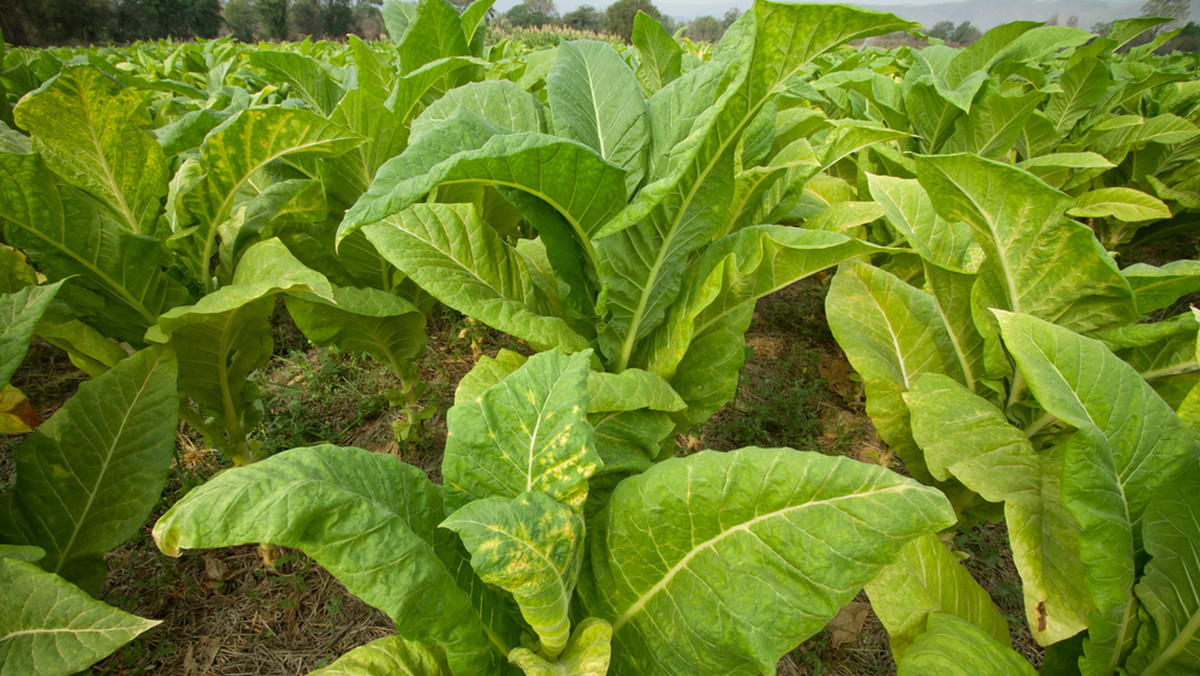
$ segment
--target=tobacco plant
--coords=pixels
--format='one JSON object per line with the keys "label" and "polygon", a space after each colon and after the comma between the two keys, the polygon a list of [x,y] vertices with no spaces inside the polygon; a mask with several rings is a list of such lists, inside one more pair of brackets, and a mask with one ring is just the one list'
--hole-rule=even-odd
{"label": "tobacco plant", "polygon": [[567,355],[555,349],[529,358],[484,359],[461,383],[449,419],[441,486],[393,456],[331,446],[294,449],[247,467],[231,469],[191,492],[160,519],[153,533],[164,552],[266,540],[302,549],[341,580],[349,590],[390,615],[399,634],[356,649],[317,674],[375,673],[373,669],[433,674],[731,674],[773,673],[780,656],[820,629],[907,541],[952,523],[952,511],[942,494],[877,466],[788,449],[745,449],[670,459],[618,483],[610,493],[595,491],[590,481],[602,465],[588,402],[618,393],[635,397],[638,389],[624,376],[589,371],[590,349]]}
{"label": "tobacco plant", "polygon": [[678,45],[645,36],[656,31],[642,20],[637,74],[608,43],[581,41],[561,44],[536,96],[507,80],[473,83],[453,90],[415,119],[409,148],[383,166],[339,227],[339,247],[361,233],[396,267],[443,303],[541,349],[593,350],[595,365],[607,372],[656,382],[678,394],[679,407],[608,410],[606,431],[621,442],[599,444],[607,471],[642,471],[670,449],[671,433],[700,423],[732,397],[744,355],[743,338],[757,298],[805,276],[877,248],[840,234],[770,225],[773,213],[793,206],[806,179],[851,151],[896,132],[860,127],[844,130],[818,153],[780,110],[796,103],[787,92],[813,60],[854,39],[913,26],[891,15],[841,7],[758,2],[726,35],[711,60],[683,73]]}
{"label": "tobacco plant", "polygon": [[[1154,496],[1196,472],[1200,449],[1193,437],[1197,322],[1190,313],[1155,323],[1138,323],[1143,315],[1165,308],[1200,285],[1195,261],[1179,261],[1160,268],[1137,264],[1121,271],[1088,228],[1068,217],[1073,200],[1026,171],[971,155],[916,157],[917,180],[868,175],[870,194],[883,205],[890,225],[914,251],[882,267],[850,262],[839,269],[826,300],[830,327],[867,386],[867,408],[881,435],[916,476],[939,485],[954,499],[963,519],[998,516],[993,508],[1002,503],[1015,563],[1022,577],[1028,625],[1039,644],[1057,644],[1085,631],[1087,639],[1054,650],[1079,653],[1084,674],[1108,674],[1150,660],[1162,668],[1195,639],[1193,606],[1164,610],[1146,595],[1162,596],[1137,554],[1144,548],[1164,551],[1145,530]],[[1188,532],[1187,507],[1163,505],[1172,528]],[[1159,560],[1158,566],[1194,568],[1194,553],[1184,551]],[[954,634],[954,622],[938,620],[939,642]],[[913,601],[900,595],[888,601],[901,607]]]}

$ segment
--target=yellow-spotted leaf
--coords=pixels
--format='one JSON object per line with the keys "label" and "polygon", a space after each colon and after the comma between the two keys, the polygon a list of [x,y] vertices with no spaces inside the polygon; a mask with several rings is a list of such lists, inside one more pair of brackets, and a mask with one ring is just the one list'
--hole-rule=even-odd
{"label": "yellow-spotted leaf", "polygon": [[512,593],[524,617],[541,640],[541,654],[553,661],[566,648],[570,633],[570,603],[583,559],[584,523],[580,516],[544,493],[532,492],[511,499],[489,498],[471,502],[444,521],[441,526],[457,532],[472,555],[472,565],[483,581],[500,587]]}
{"label": "yellow-spotted leaf", "polygon": [[568,356],[556,350],[532,356],[524,365],[474,399],[455,405],[447,414],[448,435],[443,465],[447,508],[453,512],[473,499],[492,497],[515,497],[530,491],[541,491],[579,511],[588,493],[588,479],[601,463],[593,444],[593,430],[588,421],[587,382],[591,350]]}

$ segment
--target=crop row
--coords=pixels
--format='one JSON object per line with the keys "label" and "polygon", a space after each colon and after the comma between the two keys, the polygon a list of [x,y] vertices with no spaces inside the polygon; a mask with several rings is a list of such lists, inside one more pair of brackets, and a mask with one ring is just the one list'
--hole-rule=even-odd
{"label": "crop row", "polygon": [[[917,26],[892,15],[835,5],[755,4],[711,51],[686,50],[645,14],[636,19],[632,46],[577,40],[543,52],[482,41],[487,0],[458,13],[442,0],[386,5],[391,42],[241,46],[229,41],[6,53],[0,78],[0,302],[4,432],[32,432],[16,452],[16,484],[0,495],[0,672],[73,674],[155,624],[94,600],[107,569],[102,555],[132,537],[162,494],[182,419],[236,465],[177,502],[153,529],[162,551],[262,542],[301,549],[395,622],[397,634],[354,650],[318,674],[765,674],[866,586],[902,674],[1030,674],[1034,669],[1009,647],[1009,625],[937,533],[985,520],[1006,522],[1032,636],[1048,650],[1044,673],[1177,674],[1200,672],[1200,417],[1197,316],[1179,300],[1200,290],[1200,263],[1175,254],[1200,212],[1200,94],[1195,58],[1152,54],[1171,34],[1128,48],[1156,19],[1118,21],[1103,38],[1079,29],[1017,22],[991,30],[968,49],[855,49],[849,42]],[[325,445],[261,457],[259,393],[248,376],[272,357],[271,316],[278,298],[311,343],[372,356],[398,377],[396,439],[418,438],[429,415],[414,362],[426,350],[425,316],[438,302],[526,342],[537,354],[484,356],[458,386],[439,485],[393,456]],[[913,478],[867,464],[784,448],[675,456],[675,436],[703,422],[734,396],[756,299],[803,278],[836,267],[825,307],[831,331],[862,379],[873,424]],[[42,425],[10,381],[35,334],[64,350],[93,379]],[[1166,261],[1131,263],[1148,250]]]}

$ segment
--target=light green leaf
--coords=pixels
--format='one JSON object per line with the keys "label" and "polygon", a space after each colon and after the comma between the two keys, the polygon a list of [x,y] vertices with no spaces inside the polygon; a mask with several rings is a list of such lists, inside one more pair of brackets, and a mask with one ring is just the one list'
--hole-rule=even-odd
{"label": "light green leaf", "polygon": [[247,56],[249,64],[264,71],[270,82],[287,83],[291,87],[290,91],[301,99],[317,113],[326,117],[331,114],[345,93],[322,64],[312,57],[292,52],[259,49],[250,51]]}
{"label": "light green leaf", "polygon": [[1037,454],[1021,430],[1009,424],[999,409],[950,378],[930,373],[917,379],[915,386],[903,395],[911,414],[913,436],[925,454],[931,473],[941,481],[952,476],[991,502],[1005,502],[1005,517],[1014,562],[1021,576],[1027,623],[1035,639],[1044,646],[1073,636],[1086,628],[1088,613],[1095,608],[1084,585],[1079,584],[1084,569],[1079,557],[1079,526],[1067,510],[1060,491],[1064,448],[1059,446]]}
{"label": "light green leaf", "polygon": [[111,211],[124,228],[133,233],[152,233],[160,211],[160,200],[166,192],[167,174],[165,155],[155,139],[140,127],[150,124],[141,96],[118,84],[95,68],[77,66],[65,69],[54,79],[21,101],[14,111],[17,124],[31,133],[37,150],[51,169],[68,182],[93,194]]}
{"label": "light green leaf", "polygon": [[444,657],[422,644],[399,636],[387,636],[355,648],[327,666],[312,672],[308,676],[450,676],[450,671]]}
{"label": "light green leaf", "polygon": [[890,648],[898,664],[903,662],[905,651],[920,634],[925,631],[927,618],[936,613],[953,615],[983,629],[985,634],[1006,645],[1010,637],[1007,623],[986,592],[936,534],[931,533],[910,541],[904,548],[895,562],[885,567],[876,578],[866,585],[872,608],[888,631]]}
{"label": "light green leaf", "polygon": [[898,661],[898,676],[922,676],[928,674],[936,674],[948,676],[972,676],[978,674],[986,674],[998,676],[1033,676],[1037,673],[1031,665],[1006,644],[1001,643],[971,623],[951,615],[935,613],[929,616],[928,629],[918,636],[902,660]]}
{"label": "light green leaf", "polygon": [[1200,537],[1200,473],[1194,466],[1181,477],[1157,491],[1143,518],[1142,531],[1146,552],[1152,557],[1134,590],[1154,624],[1154,642],[1146,641],[1150,636],[1139,636],[1138,650],[1127,661],[1131,673],[1183,675],[1200,671],[1200,569],[1200,553],[1197,549]]}
{"label": "light green leaf", "polygon": [[745,351],[744,334],[749,325],[757,299],[807,276],[879,249],[872,245],[838,234],[781,226],[753,226],[713,244],[691,268],[685,291],[688,295],[675,301],[665,322],[640,347],[634,364],[666,377],[689,407],[675,417],[681,429],[701,422],[733,397]]}
{"label": "light green leaf", "polygon": [[951,223],[937,215],[932,202],[916,180],[866,174],[871,198],[883,208],[889,223],[903,235],[909,246],[923,257],[939,265],[962,269],[965,263],[964,259],[972,242],[970,227],[960,222]]}
{"label": "light green leaf", "polygon": [[1132,368],[1119,360],[1099,342],[1031,317],[996,311],[1004,341],[1039,404],[1049,413],[1079,429],[1067,444],[1062,487],[1064,502],[1081,527],[1080,550],[1088,589],[1098,610],[1090,617],[1090,639],[1085,644],[1085,662],[1104,673],[1117,664],[1133,639],[1137,623],[1133,593],[1136,539],[1135,527],[1156,490],[1196,462],[1200,452],[1185,425]]}
{"label": "light green leaf", "polygon": [[447,415],[448,435],[443,463],[447,509],[453,511],[473,499],[492,497],[514,497],[530,491],[540,491],[580,512],[588,493],[587,479],[601,463],[593,445],[591,425],[587,421],[587,376],[591,352],[587,350],[568,356],[556,350],[532,356],[523,366],[473,400],[452,407]]}
{"label": "light green leaf", "polygon": [[416,15],[416,3],[399,0],[385,0],[381,13],[385,28],[392,42],[399,43],[407,30],[409,24]]}
{"label": "light green leaf", "polygon": [[1056,153],[1031,158],[1018,163],[1017,166],[1035,175],[1053,187],[1063,190],[1069,181],[1073,184],[1077,180],[1098,176],[1116,166],[1099,154],[1088,152],[1072,153],[1068,152]]}
{"label": "light green leaf", "polygon": [[655,411],[675,412],[684,409],[687,405],[674,390],[669,383],[660,376],[652,372],[631,368],[617,374],[593,371],[589,373],[588,381],[589,397],[589,412],[608,412],[631,411],[645,408]]}
{"label": "light green leaf", "polygon": [[130,355],[117,341],[105,336],[90,326],[67,315],[51,311],[43,317],[36,330],[37,334],[51,344],[65,351],[73,364],[91,377],[97,377]]}
{"label": "light green leaf", "polygon": [[570,635],[570,604],[583,560],[585,526],[581,517],[543,492],[530,492],[510,499],[498,497],[475,500],[456,511],[440,525],[457,532],[472,555],[472,566],[484,582],[498,586],[513,594],[523,616],[536,633],[541,643],[540,652],[553,662],[567,646]]}
{"label": "light green leaf", "polygon": [[1170,306],[1183,296],[1200,290],[1200,261],[1190,260],[1177,260],[1158,267],[1138,262],[1123,269],[1122,273],[1134,291],[1140,313],[1147,314]]}
{"label": "light green leaf", "polygon": [[1061,216],[1071,203],[1070,198],[1021,169],[969,155],[917,157],[918,177],[942,218],[965,221],[970,224],[988,259],[980,271],[980,280],[993,300],[1003,304],[1001,309],[1030,314],[1073,330],[1086,331],[1134,322],[1138,317],[1129,286],[1090,229]]}
{"label": "light green leaf", "polygon": [[75,275],[80,278],[68,282],[59,300],[78,300],[71,287],[81,286],[83,294],[95,293],[104,298],[101,309],[96,309],[94,295],[91,303],[76,310],[76,314],[89,320],[104,332],[136,345],[142,344],[142,335],[160,313],[174,306],[191,302],[189,292],[162,272],[170,258],[161,242],[151,237],[131,234],[103,219],[92,206],[92,201],[76,190],[60,184],[36,154],[24,155],[0,154],[0,218],[6,242],[26,253],[49,278],[56,281]]}
{"label": "light green leaf", "polygon": [[1098,189],[1081,194],[1075,201],[1075,206],[1067,211],[1070,215],[1082,218],[1104,218],[1108,217],[1127,222],[1164,219],[1172,216],[1170,209],[1160,200],[1143,192],[1131,188],[1114,187]]}
{"label": "light green leaf", "polygon": [[274,161],[316,157],[334,157],[347,152],[363,143],[365,139],[309,111],[295,108],[247,109],[209,134],[200,148],[202,173],[198,182],[180,195],[175,232],[182,233],[187,227],[195,227],[182,247],[194,276],[207,284],[208,263],[216,249],[219,228],[232,216],[243,187],[264,167]]}
{"label": "light green leaf", "polygon": [[176,360],[170,350],[153,346],[125,360],[103,375],[80,386],[79,392],[23,442],[14,454],[18,477],[12,498],[26,542],[47,551],[40,565],[93,593],[98,593],[108,567],[101,556],[133,536],[159,499],[173,455],[178,405],[175,382]]}
{"label": "light green leaf", "polygon": [[[482,355],[478,358],[474,367],[460,380],[456,390],[454,404],[460,404],[473,400],[482,395],[485,391],[522,366],[527,360],[526,356],[502,348],[494,358],[487,355]],[[589,384],[591,379],[591,373],[589,373]]]}
{"label": "light green leaf", "polygon": [[34,563],[45,557],[45,551],[38,547],[23,545],[0,544],[0,558],[5,558]]}
{"label": "light green leaf", "polygon": [[543,119],[542,106],[535,97],[509,80],[469,83],[451,90],[428,106],[412,123],[412,135],[414,139],[433,130],[452,116],[455,111],[464,109],[502,129],[512,132],[543,132]]}
{"label": "light green leaf", "polygon": [[62,282],[44,286],[30,286],[16,292],[0,295],[0,387],[8,384],[13,374],[21,364],[27,351],[36,326],[59,290]]}
{"label": "light green leaf", "polygon": [[232,546],[261,541],[300,549],[338,578],[350,592],[389,615],[403,637],[441,645],[454,673],[494,673],[495,659],[467,593],[463,591],[434,549],[437,527],[443,516],[440,493],[420,469],[403,463],[393,456],[327,445],[289,450],[249,466],[230,469],[192,491],[168,511],[154,526],[154,538],[165,554],[176,555],[184,548]]}
{"label": "light green leaf", "polygon": [[0,664],[4,673],[66,676],[86,669],[160,622],[131,615],[92,598],[72,584],[27,562],[2,557],[0,561]]}
{"label": "light green leaf", "polygon": [[904,282],[890,273],[864,264],[849,263],[842,266],[832,281],[826,301],[828,323],[835,338],[846,352],[848,360],[864,381],[867,399],[867,411],[883,440],[902,458],[910,471],[919,477],[926,473],[925,462],[912,438],[907,407],[901,395],[925,372],[949,375],[962,382],[963,374],[953,340],[942,321],[938,306],[931,295]]}
{"label": "light green leaf", "polygon": [[604,676],[608,673],[611,656],[611,637],[612,631],[610,625],[602,619],[589,617],[578,624],[566,648],[556,661],[552,662],[526,648],[515,648],[509,655],[510,662],[518,666],[528,676]]}
{"label": "light green leaf", "polygon": [[404,376],[412,370],[410,362],[424,352],[426,341],[424,329],[425,317],[409,302],[393,294],[370,288],[334,287],[331,301],[309,294],[290,294],[285,298],[289,313],[305,336],[316,345],[335,346],[341,351],[365,352],[381,363],[389,366],[395,375]]}
{"label": "light green leaf", "polygon": [[639,10],[635,16],[633,24],[632,43],[638,55],[638,65],[635,74],[645,96],[650,97],[682,74],[682,50],[678,43],[659,23],[647,14]]}
{"label": "light green leaf", "polygon": [[593,149],[602,157],[626,170],[625,186],[628,193],[632,194],[646,173],[650,128],[645,100],[632,71],[612,46],[605,42],[591,41],[570,41],[561,43],[554,65],[546,77],[546,89],[555,131],[558,135],[578,141]]}
{"label": "light green leaf", "polygon": [[587,612],[612,622],[614,673],[661,674],[699,673],[772,674],[779,657],[816,632],[896,555],[908,540],[953,524],[953,511],[940,493],[880,468],[849,460],[784,449],[745,449],[727,453],[707,452],[667,461],[620,483],[593,531],[591,563],[596,580],[590,597],[585,597]]}
{"label": "light green leaf", "polygon": [[414,205],[378,224],[368,226],[362,230],[380,254],[420,286],[445,304],[500,330],[525,340],[540,349],[559,348],[570,351],[586,349],[589,343],[561,318],[542,314],[536,299],[536,290],[525,261],[498,233],[483,223],[470,205]]}
{"label": "light green leaf", "polygon": [[458,12],[453,5],[443,0],[420,0],[414,13],[408,15],[409,21],[402,35],[391,35],[398,44],[397,50],[400,56],[402,74],[407,75],[421,67],[441,58],[470,55],[469,43],[463,32]]}
{"label": "light green leaf", "polygon": [[1046,95],[1036,90],[1007,95],[990,88],[981,99],[971,106],[969,113],[958,120],[955,135],[949,139],[943,148],[943,152],[969,152],[992,159],[1002,159],[1011,152],[1026,124]]}

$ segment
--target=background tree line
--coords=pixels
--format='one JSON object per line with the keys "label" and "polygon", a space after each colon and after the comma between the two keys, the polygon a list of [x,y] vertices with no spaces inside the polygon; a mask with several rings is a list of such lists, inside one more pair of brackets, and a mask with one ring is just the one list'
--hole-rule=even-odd
{"label": "background tree line", "polygon": [[[716,42],[740,14],[737,8],[728,10],[721,20],[711,16],[702,16],[683,23],[663,14],[650,0],[619,0],[602,10],[590,5],[583,5],[572,11],[560,16],[552,0],[526,0],[503,14],[503,20],[516,27],[564,26],[569,28],[613,35],[630,40],[634,18],[639,10],[658,20],[668,32],[673,33],[684,27],[684,36],[695,41]],[[456,4],[468,0],[451,0]]]}
{"label": "background tree line", "polygon": [[380,29],[379,8],[384,0],[225,0],[121,0],[1,0],[6,7],[0,13],[0,29],[9,44],[39,46],[112,41],[125,42],[163,38],[216,38],[224,25],[237,39],[248,42],[260,39],[286,39],[308,35],[320,38],[340,38],[349,33],[379,34]]}

